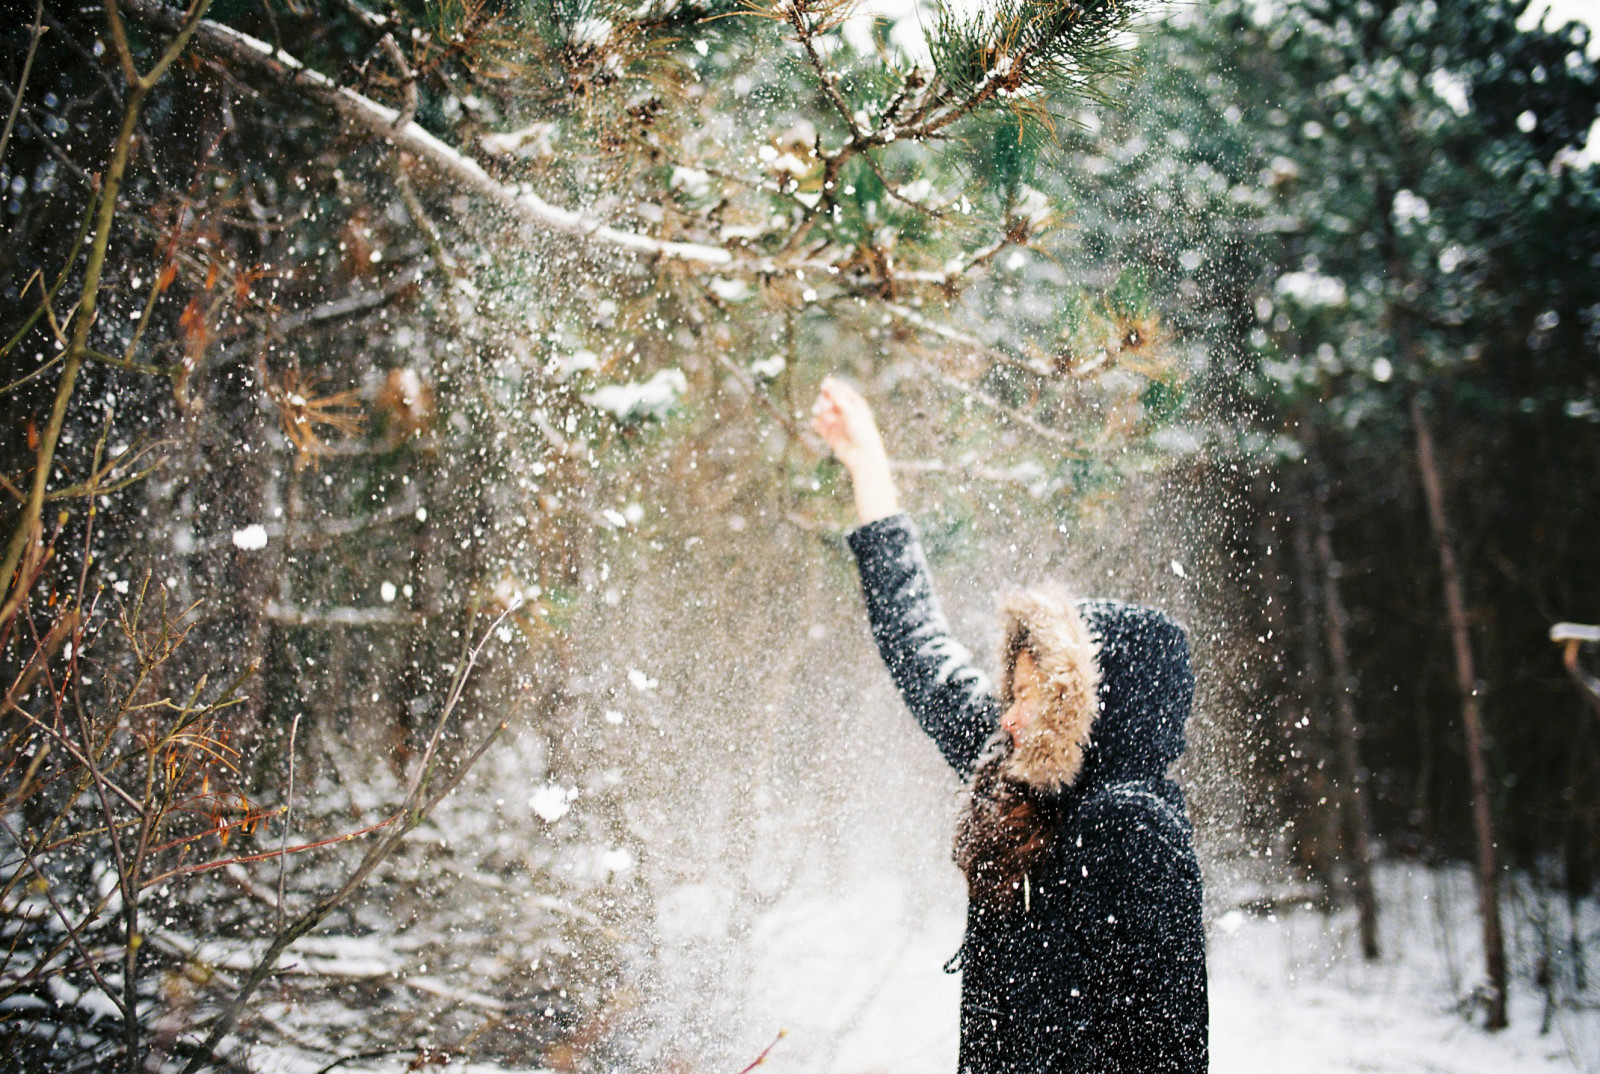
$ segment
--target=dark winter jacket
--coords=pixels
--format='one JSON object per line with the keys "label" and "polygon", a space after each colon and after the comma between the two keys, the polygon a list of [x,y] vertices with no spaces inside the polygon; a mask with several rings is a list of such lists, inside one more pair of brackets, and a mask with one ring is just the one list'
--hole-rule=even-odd
{"label": "dark winter jacket", "polygon": [[[1058,792],[1060,826],[1045,858],[1031,869],[1029,898],[1013,907],[970,906],[963,949],[960,1074],[1193,1074],[1207,1070],[1208,1001],[1201,915],[1201,882],[1181,791],[1165,774],[1181,753],[1194,684],[1184,632],[1158,611],[1113,601],[1078,601],[1077,611],[1098,645],[1099,703],[1078,768]],[[851,534],[873,631],[887,667],[912,712],[960,776],[968,778],[997,728],[1002,705],[950,632],[934,596],[917,535],[905,515],[865,525]]]}

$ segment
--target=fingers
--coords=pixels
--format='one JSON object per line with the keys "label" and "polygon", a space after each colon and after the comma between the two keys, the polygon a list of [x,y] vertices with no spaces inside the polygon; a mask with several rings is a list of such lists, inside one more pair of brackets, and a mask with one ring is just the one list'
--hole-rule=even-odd
{"label": "fingers", "polygon": [[830,448],[847,466],[851,466],[876,445],[881,453],[881,445],[871,407],[861,395],[848,384],[829,375],[822,380],[817,398],[813,405],[813,428],[827,443]]}
{"label": "fingers", "polygon": [[827,413],[834,419],[854,429],[874,423],[871,407],[861,395],[847,383],[830,376],[824,379],[820,387],[817,402],[814,407],[814,414]]}
{"label": "fingers", "polygon": [[836,405],[820,395],[813,407],[812,428],[828,445],[830,449],[837,451],[840,442],[844,437],[844,420]]}
{"label": "fingers", "polygon": [[835,423],[842,420],[842,414],[836,400],[830,396],[825,385],[812,406],[813,424],[819,427],[823,423]]}
{"label": "fingers", "polygon": [[825,378],[819,389],[819,393],[813,404],[812,411],[813,415],[820,415],[827,411],[837,408],[837,404],[832,394],[830,380]]}
{"label": "fingers", "polygon": [[829,376],[824,379],[812,408],[814,428],[822,435],[831,442],[847,423],[847,417],[841,402],[840,389],[846,387]]}
{"label": "fingers", "polygon": [[820,387],[820,398],[825,398],[843,409],[868,408],[865,399],[849,384],[830,375],[824,378]]}

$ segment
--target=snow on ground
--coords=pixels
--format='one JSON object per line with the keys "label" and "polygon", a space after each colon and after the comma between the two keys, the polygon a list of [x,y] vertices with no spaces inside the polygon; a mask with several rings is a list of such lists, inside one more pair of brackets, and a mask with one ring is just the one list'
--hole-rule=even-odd
{"label": "snow on ground", "polygon": [[1406,959],[1389,958],[1370,968],[1360,961],[1352,919],[1302,910],[1243,922],[1231,936],[1215,927],[1210,935],[1212,1070],[1219,1072],[1281,1071],[1392,1074],[1513,1074],[1575,1070],[1558,1035],[1539,1036],[1541,1005],[1525,986],[1513,991],[1512,1029],[1492,1037],[1452,1010],[1459,998],[1427,946],[1431,937],[1389,935],[1389,942],[1407,945]]}
{"label": "snow on ground", "polygon": [[[1591,993],[1554,1013],[1543,1035],[1544,999],[1527,979],[1539,945],[1534,921],[1546,920],[1555,935],[1567,935],[1564,918],[1520,881],[1506,886],[1509,957],[1515,970],[1510,1030],[1491,1036],[1458,1011],[1480,975],[1474,889],[1467,870],[1395,866],[1380,871],[1382,961],[1362,963],[1351,913],[1325,915],[1308,904],[1277,902],[1278,912],[1262,916],[1231,908],[1261,897],[1261,889],[1213,884],[1208,942],[1211,991],[1211,1071],[1222,1074],[1600,1074],[1600,1022]],[[957,1049],[959,978],[941,971],[960,943],[964,919],[961,893],[954,869],[909,874],[858,868],[854,873],[802,880],[758,914],[748,929],[729,927],[729,910],[708,885],[692,885],[665,901],[664,939],[690,963],[703,956],[724,968],[681,980],[672,1000],[686,1011],[723,1011],[715,1021],[735,1028],[731,1064],[721,1060],[697,1068],[712,1074],[734,1074],[783,1032],[760,1071],[776,1074],[953,1074]],[[327,1057],[284,1048],[256,1051],[253,1066],[264,1074],[311,1074],[326,1067]],[[348,1064],[360,1074],[401,1074],[408,1066],[401,1058]],[[459,1060],[449,1068],[469,1074],[511,1074],[510,1068]],[[1600,907],[1589,905],[1581,921],[1585,935],[1600,933]]]}
{"label": "snow on ground", "polygon": [[[1212,1070],[1220,1074],[1358,1074],[1525,1074],[1575,1070],[1560,1023],[1541,1037],[1542,998],[1524,982],[1513,991],[1512,1029],[1492,1037],[1452,1010],[1476,977],[1476,930],[1469,883],[1417,869],[1389,870],[1384,877],[1386,958],[1373,967],[1360,962],[1352,918],[1298,907],[1266,918],[1229,910],[1219,915],[1210,930]],[[791,894],[764,917],[753,932],[754,958],[744,1013],[748,1032],[770,1039],[780,1027],[788,1031],[767,1062],[774,1074],[912,1074],[955,1070],[959,980],[939,968],[958,946],[963,925],[959,899],[928,906],[905,883],[883,878],[860,886]]]}
{"label": "snow on ground", "polygon": [[794,1072],[955,1071],[960,977],[943,973],[941,967],[960,946],[964,920],[959,901],[946,900],[938,907],[913,906],[904,883],[883,879],[834,893],[787,898],[765,916],[752,934],[755,956],[744,1020],[751,1032],[765,1033],[769,1041],[780,1028],[788,1032],[767,1061],[774,1074]]}

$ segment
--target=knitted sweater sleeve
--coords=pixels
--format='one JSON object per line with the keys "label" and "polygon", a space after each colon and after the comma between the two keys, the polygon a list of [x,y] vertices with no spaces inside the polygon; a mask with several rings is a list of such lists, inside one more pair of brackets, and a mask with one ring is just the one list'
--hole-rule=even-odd
{"label": "knitted sweater sleeve", "polygon": [[847,536],[856,557],[872,630],[883,660],[909,709],[955,770],[964,778],[969,776],[986,741],[997,726],[1001,708],[987,677],[972,666],[970,653],[950,636],[948,624],[933,593],[927,563],[914,528],[908,516],[900,514],[864,525]]}

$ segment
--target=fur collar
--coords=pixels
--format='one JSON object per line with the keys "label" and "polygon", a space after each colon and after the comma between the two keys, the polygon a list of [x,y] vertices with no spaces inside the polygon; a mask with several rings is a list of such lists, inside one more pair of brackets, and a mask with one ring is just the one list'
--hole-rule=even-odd
{"label": "fur collar", "polygon": [[1081,772],[1099,705],[1098,647],[1074,601],[1058,589],[1014,591],[1002,600],[1003,635],[1001,647],[1002,704],[1011,705],[1011,681],[1018,653],[1027,648],[1045,680],[1044,707],[1023,732],[1020,742],[1002,762],[1003,775],[1041,791],[1055,793],[1072,784]]}

